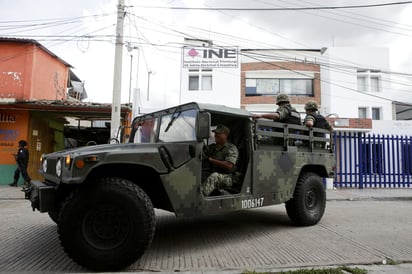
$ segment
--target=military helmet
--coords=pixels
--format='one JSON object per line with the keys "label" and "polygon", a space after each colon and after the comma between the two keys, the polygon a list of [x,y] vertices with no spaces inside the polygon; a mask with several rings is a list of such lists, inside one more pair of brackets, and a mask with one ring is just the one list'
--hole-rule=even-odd
{"label": "military helmet", "polygon": [[318,106],[316,102],[312,100],[310,100],[306,102],[305,106],[305,110],[313,110],[317,111],[318,110]]}
{"label": "military helmet", "polygon": [[277,95],[276,100],[276,104],[279,105],[281,103],[289,103],[290,101],[288,95],[284,94],[280,93],[282,94]]}

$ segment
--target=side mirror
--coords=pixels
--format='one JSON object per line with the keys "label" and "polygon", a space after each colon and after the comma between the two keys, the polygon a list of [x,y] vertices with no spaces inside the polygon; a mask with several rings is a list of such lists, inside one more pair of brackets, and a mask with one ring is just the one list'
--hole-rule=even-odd
{"label": "side mirror", "polygon": [[211,118],[210,113],[206,112],[199,112],[197,116],[196,127],[196,132],[197,140],[202,141],[200,140],[206,139],[210,137],[210,130]]}

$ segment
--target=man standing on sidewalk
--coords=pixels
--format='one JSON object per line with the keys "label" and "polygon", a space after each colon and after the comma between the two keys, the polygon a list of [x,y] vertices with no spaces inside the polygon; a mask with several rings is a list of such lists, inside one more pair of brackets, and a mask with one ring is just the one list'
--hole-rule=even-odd
{"label": "man standing on sidewalk", "polygon": [[29,152],[27,148],[26,149],[27,143],[25,140],[20,140],[18,143],[19,145],[17,153],[15,156],[17,167],[14,174],[14,182],[8,185],[11,186],[17,187],[18,185],[18,181],[21,173],[25,181],[25,184],[27,187],[31,180],[27,172],[28,163],[29,159]]}

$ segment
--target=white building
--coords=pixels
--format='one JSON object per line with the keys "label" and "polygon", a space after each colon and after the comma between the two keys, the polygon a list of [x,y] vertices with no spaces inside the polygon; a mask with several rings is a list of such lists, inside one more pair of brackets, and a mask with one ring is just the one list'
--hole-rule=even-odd
{"label": "white building", "polygon": [[390,79],[388,73],[390,69],[389,60],[389,49],[385,48],[334,47],[322,49],[323,64],[321,66],[321,90],[322,106],[325,113],[335,114],[340,117],[353,118],[370,118],[373,120],[395,120],[393,108]]}
{"label": "white building", "polygon": [[193,40],[185,39],[185,46],[182,50],[182,63],[181,76],[180,97],[179,102],[182,103],[192,102],[211,103],[224,105],[232,107],[240,108],[240,61],[237,47],[214,47],[211,41],[199,40]]}

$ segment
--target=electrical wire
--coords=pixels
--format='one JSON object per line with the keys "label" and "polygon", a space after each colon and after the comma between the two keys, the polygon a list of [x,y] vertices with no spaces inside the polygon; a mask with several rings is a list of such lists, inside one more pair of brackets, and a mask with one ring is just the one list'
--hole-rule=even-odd
{"label": "electrical wire", "polygon": [[175,7],[149,6],[144,6],[136,5],[131,7],[145,8],[150,9],[159,9],[182,10],[201,10],[224,11],[289,11],[312,10],[323,10],[346,9],[354,9],[365,8],[380,7],[400,5],[412,4],[412,1],[404,1],[402,2],[395,2],[374,4],[364,5],[357,5],[335,6],[327,6],[305,7],[294,7],[272,8],[242,8],[222,7],[216,8],[206,7],[179,7],[173,6]]}

